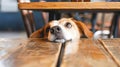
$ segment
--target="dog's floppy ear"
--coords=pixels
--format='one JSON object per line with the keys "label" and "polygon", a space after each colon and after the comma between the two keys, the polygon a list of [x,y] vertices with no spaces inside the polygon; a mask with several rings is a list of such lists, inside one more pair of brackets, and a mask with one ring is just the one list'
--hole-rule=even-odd
{"label": "dog's floppy ear", "polygon": [[76,24],[78,27],[80,32],[84,35],[89,38],[92,38],[93,37],[93,33],[89,30],[85,24],[80,21],[79,21],[72,19]]}
{"label": "dog's floppy ear", "polygon": [[49,24],[46,24],[45,26],[38,30],[34,32],[30,35],[30,38],[46,38],[48,35]]}

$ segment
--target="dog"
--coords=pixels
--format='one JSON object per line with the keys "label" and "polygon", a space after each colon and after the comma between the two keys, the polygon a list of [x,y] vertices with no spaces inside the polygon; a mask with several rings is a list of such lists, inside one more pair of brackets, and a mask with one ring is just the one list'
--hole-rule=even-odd
{"label": "dog", "polygon": [[74,54],[78,51],[79,47],[80,41],[79,41],[82,36],[87,36],[85,37],[91,38],[93,37],[93,33],[87,28],[85,24],[80,21],[78,21],[72,18],[63,18],[59,20],[54,20],[45,25],[44,27],[38,30],[31,34],[30,38],[41,38],[49,40],[49,41],[61,43],[67,42],[66,45],[65,51],[65,55]]}
{"label": "dog", "polygon": [[68,40],[75,41],[73,40],[77,40],[81,38],[82,35],[83,37],[83,35],[89,38],[92,38],[93,34],[86,26],[85,24],[80,21],[78,21],[72,18],[63,18],[59,20],[54,20],[45,25],[44,27],[31,34],[30,38],[44,38],[50,40],[48,41],[59,42],[64,42]]}
{"label": "dog", "polygon": [[59,20],[54,20],[45,25],[44,27],[38,30],[31,34],[30,38],[45,38],[49,40],[49,41],[58,42],[64,42],[68,40],[75,41],[75,40],[79,40],[83,35],[89,38],[92,38],[93,37],[93,33],[87,28],[85,24],[80,21],[78,21],[72,18],[63,18]]}

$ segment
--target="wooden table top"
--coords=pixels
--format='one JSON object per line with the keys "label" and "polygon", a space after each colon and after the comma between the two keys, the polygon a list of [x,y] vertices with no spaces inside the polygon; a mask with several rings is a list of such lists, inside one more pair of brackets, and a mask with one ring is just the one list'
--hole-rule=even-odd
{"label": "wooden table top", "polygon": [[[43,39],[0,39],[0,67],[55,67],[58,57],[61,45],[62,45],[61,43],[57,43],[49,42]],[[106,39],[102,40],[86,39],[82,39],[78,41],[78,45],[79,44],[77,52],[73,54],[64,55],[63,58],[61,65],[61,67],[120,67],[120,40],[119,38],[117,39]]]}
{"label": "wooden table top", "polygon": [[90,11],[92,12],[97,11],[103,11],[107,12],[112,11],[120,11],[120,2],[33,2],[29,3],[25,2],[26,3],[19,3],[18,5],[19,9],[26,9],[31,10],[35,10],[50,11],[54,11],[52,10],[57,11],[63,11],[61,12],[66,11],[81,11],[79,12]]}

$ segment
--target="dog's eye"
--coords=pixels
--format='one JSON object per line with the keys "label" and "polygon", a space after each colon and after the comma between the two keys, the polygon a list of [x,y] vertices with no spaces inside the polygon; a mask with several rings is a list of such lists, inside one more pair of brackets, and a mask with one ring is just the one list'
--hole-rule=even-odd
{"label": "dog's eye", "polygon": [[67,28],[71,28],[72,27],[71,23],[67,22],[65,25]]}
{"label": "dog's eye", "polygon": [[46,32],[49,32],[50,28],[49,26],[46,30]]}

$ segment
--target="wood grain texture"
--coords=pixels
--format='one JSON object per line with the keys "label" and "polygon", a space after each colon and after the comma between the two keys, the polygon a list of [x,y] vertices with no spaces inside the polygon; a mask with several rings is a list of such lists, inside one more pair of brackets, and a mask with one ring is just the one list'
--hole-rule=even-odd
{"label": "wood grain texture", "polygon": [[24,39],[20,39],[18,38],[14,39],[0,38],[0,61],[2,58],[6,58],[7,57],[16,50],[20,48],[22,44],[23,45],[27,43],[24,43],[28,40]]}
{"label": "wood grain texture", "polygon": [[60,10],[67,11],[65,10],[79,11],[110,11],[108,10],[113,11],[120,11],[120,2],[33,2],[31,3],[19,3],[18,5],[19,9],[26,9],[41,10]]}
{"label": "wood grain texture", "polygon": [[69,55],[65,55],[63,60],[62,67],[117,67],[116,63],[114,63],[114,61],[110,58],[109,54],[105,51],[103,47],[99,46],[100,44],[101,43],[96,40],[86,39],[82,39],[79,44],[79,50],[74,54]]}
{"label": "wood grain texture", "polygon": [[[59,50],[61,45],[60,43],[56,43],[50,42],[44,39],[34,38],[33,39],[26,40],[28,39],[22,40],[6,40],[8,39],[2,40],[0,38],[0,45],[3,44],[8,44],[9,46],[11,45],[12,50],[9,50],[9,56],[5,57],[2,57],[1,61],[0,59],[0,67],[55,67],[58,56]],[[78,48],[77,52],[66,54],[64,55],[63,60],[61,67],[97,67],[119,67],[120,58],[120,54],[119,51],[120,51],[119,47],[120,39],[115,39],[101,40],[106,44],[104,44],[105,46],[109,51],[110,52],[106,51],[106,50],[100,41],[96,40],[88,39],[80,39],[82,40],[78,41]],[[19,43],[23,42],[22,45],[24,45],[20,48],[16,50],[13,49],[17,48],[12,46],[16,44],[21,44]],[[76,45],[72,43],[74,45],[72,45],[73,47],[71,48],[77,48],[73,46],[77,46],[77,45]],[[1,55],[1,51],[5,49],[1,48],[0,49],[0,53]],[[70,41],[67,45],[71,43]],[[67,52],[65,49],[65,53]],[[112,54],[112,58],[111,56]],[[117,64],[116,62],[117,60]],[[13,53],[10,53],[11,52]]]}
{"label": "wood grain texture", "polygon": [[54,67],[56,65],[57,53],[59,49],[59,44],[57,43],[46,42],[46,40],[36,39],[30,39],[29,41],[25,41],[27,42],[26,45],[25,45],[21,48],[19,49],[15,52],[10,55],[12,56],[8,56],[10,57],[4,59],[4,63],[3,61],[1,61],[4,65],[4,67]]}
{"label": "wood grain texture", "polygon": [[103,44],[104,46],[112,56],[113,58],[120,67],[120,39],[110,39],[108,40],[101,40],[105,43]]}

